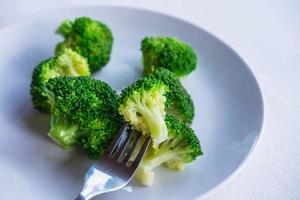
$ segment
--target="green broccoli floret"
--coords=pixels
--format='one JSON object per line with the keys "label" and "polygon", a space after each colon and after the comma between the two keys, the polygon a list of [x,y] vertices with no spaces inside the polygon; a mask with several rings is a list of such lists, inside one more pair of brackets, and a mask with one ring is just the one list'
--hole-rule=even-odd
{"label": "green broccoli floret", "polygon": [[109,28],[104,24],[96,20],[86,17],[79,17],[73,22],[69,20],[65,20],[58,28],[56,32],[64,37],[64,41],[58,44],[55,49],[56,53],[60,53],[64,48],[70,48],[87,58],[91,72],[101,69],[109,61],[112,48],[113,38],[112,34]]}
{"label": "green broccoli floret", "polygon": [[46,86],[48,96],[50,100],[52,117],[51,124],[51,129],[48,135],[61,146],[67,149],[72,148],[75,144],[79,144],[88,154],[90,158],[95,159],[99,157],[106,149],[112,140],[118,130],[123,123],[123,119],[118,112],[119,98],[114,90],[107,84],[99,80],[95,80],[89,77],[59,77],[49,80]]}
{"label": "green broccoli floret", "polygon": [[166,69],[162,68],[158,68],[152,73],[147,76],[161,80],[165,85],[168,85],[169,89],[169,90],[166,94],[167,101],[166,102],[166,113],[169,114],[176,116],[176,117],[184,122],[189,125],[191,124],[195,114],[195,110],[192,98],[191,97],[181,83],[174,73]]}
{"label": "green broccoli floret", "polygon": [[191,124],[194,116],[194,107],[192,99],[178,79],[175,74],[166,69],[160,68],[152,73],[132,84],[121,92],[121,102],[119,110],[129,124],[133,125],[133,128],[141,132],[145,135],[151,135],[154,147],[156,146],[168,138],[166,125],[164,121],[165,113],[173,115],[187,124]]}
{"label": "green broccoli floret", "polygon": [[154,169],[164,163],[169,167],[173,169],[177,169],[182,170],[185,163],[189,163],[196,159],[199,156],[203,154],[201,148],[200,143],[194,131],[185,124],[171,115],[167,115],[165,119],[167,125],[169,137],[170,138],[163,142],[158,146],[158,149],[148,148],[148,150],[137,170],[135,177],[141,184],[146,185],[151,185],[154,177]]}
{"label": "green broccoli floret", "polygon": [[153,145],[156,146],[168,138],[167,128],[164,120],[165,114],[165,109],[166,97],[165,95],[168,90],[168,86],[163,83],[157,79],[149,78],[145,77],[132,84],[128,87],[123,90],[121,96],[121,101],[119,111],[124,117],[127,122],[132,125],[137,130],[141,132],[145,135],[150,135],[153,141]]}
{"label": "green broccoli floret", "polygon": [[55,77],[62,76],[89,76],[90,74],[89,68],[86,59],[79,54],[71,50],[66,48],[61,54],[53,58],[51,58],[41,62],[33,71],[32,80],[30,88],[30,92],[32,97],[32,101],[35,108],[42,112],[49,112],[50,108],[49,100],[46,93],[45,87],[48,80]]}
{"label": "green broccoli floret", "polygon": [[64,38],[68,36],[68,34],[72,31],[73,25],[73,21],[69,20],[70,19],[65,19],[58,28],[57,27],[56,33],[59,34],[64,37]]}
{"label": "green broccoli floret", "polygon": [[197,57],[192,47],[176,38],[166,37],[147,37],[142,40],[141,47],[142,53],[143,55],[144,73],[151,73],[154,69],[159,68],[165,68],[175,73],[179,77],[187,75],[193,71],[196,67],[197,61]]}

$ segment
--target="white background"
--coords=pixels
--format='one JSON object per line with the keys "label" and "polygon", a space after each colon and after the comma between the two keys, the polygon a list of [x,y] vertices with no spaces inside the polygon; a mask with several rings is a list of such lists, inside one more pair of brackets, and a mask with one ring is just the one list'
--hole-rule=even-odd
{"label": "white background", "polygon": [[239,174],[224,186],[212,192],[203,199],[208,200],[300,200],[300,194],[300,0],[253,0],[249,1],[233,0],[160,0],[134,0],[101,0],[91,0],[87,1],[81,0],[62,0],[55,2],[49,2],[34,0],[12,0],[8,1],[0,0],[0,28],[21,20],[32,17],[37,13],[69,6],[94,5],[119,5],[144,8],[164,12],[188,20],[212,33],[227,43],[248,63],[258,80],[263,92],[265,108],[265,116],[262,137],[253,156]]}

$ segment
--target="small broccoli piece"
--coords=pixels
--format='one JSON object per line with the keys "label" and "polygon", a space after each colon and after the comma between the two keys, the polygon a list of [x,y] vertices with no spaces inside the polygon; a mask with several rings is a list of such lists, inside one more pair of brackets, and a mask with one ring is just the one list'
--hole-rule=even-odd
{"label": "small broccoli piece", "polygon": [[165,68],[175,73],[179,77],[187,75],[193,71],[196,67],[197,61],[197,57],[192,47],[176,38],[166,37],[147,37],[142,40],[141,44],[141,48],[143,56],[144,72],[145,74],[150,73],[157,68]]}
{"label": "small broccoli piece", "polygon": [[166,97],[165,95],[168,90],[168,86],[167,86],[157,79],[149,78],[145,77],[132,84],[128,87],[123,90],[121,96],[121,101],[119,111],[124,117],[127,122],[132,125],[137,130],[141,132],[145,135],[150,135],[152,138],[154,147],[156,146],[168,138],[167,128],[164,120],[165,114],[165,109]]}
{"label": "small broccoli piece", "polygon": [[101,69],[109,61],[112,48],[113,38],[112,34],[109,28],[104,24],[96,20],[86,17],[79,17],[73,22],[69,20],[65,20],[58,28],[56,32],[57,33],[64,37],[64,41],[59,43],[56,47],[55,51],[59,54],[64,48],[70,48],[87,58],[91,72]]}
{"label": "small broccoli piece", "polygon": [[30,88],[30,92],[32,97],[32,101],[35,108],[42,112],[49,112],[50,108],[49,100],[46,93],[45,89],[47,81],[51,78],[62,76],[89,76],[90,74],[88,64],[85,58],[70,49],[65,49],[61,54],[53,58],[51,58],[41,62],[33,71],[32,80]]}
{"label": "small broccoli piece", "polygon": [[52,117],[51,124],[51,129],[48,135],[61,146],[67,149],[72,148],[75,144],[79,144],[88,154],[90,158],[97,159],[106,149],[112,140],[120,126],[124,123],[123,120],[118,111],[119,102],[119,98],[114,90],[107,84],[99,80],[95,80],[89,77],[59,77],[49,80],[46,85],[47,94],[50,100]]}
{"label": "small broccoli piece", "polygon": [[155,78],[161,81],[166,85],[168,85],[169,89],[169,90],[166,94],[166,113],[169,114],[176,116],[176,117],[184,122],[189,125],[192,123],[195,114],[195,110],[192,98],[191,97],[181,83],[174,73],[166,69],[162,68],[158,68],[152,73],[147,76],[154,78]]}
{"label": "small broccoli piece", "polygon": [[135,177],[140,183],[147,186],[151,185],[154,177],[154,169],[164,163],[169,167],[173,169],[177,169],[182,170],[185,163],[189,163],[196,159],[199,156],[203,154],[201,148],[200,143],[194,131],[181,121],[170,115],[166,115],[165,121],[168,129],[169,139],[161,143],[156,150],[150,147],[147,152],[137,170]]}
{"label": "small broccoli piece", "polygon": [[56,33],[57,33],[64,37],[64,38],[68,36],[68,35],[72,30],[73,26],[73,22],[71,20],[67,19],[66,18],[58,28],[57,27]]}

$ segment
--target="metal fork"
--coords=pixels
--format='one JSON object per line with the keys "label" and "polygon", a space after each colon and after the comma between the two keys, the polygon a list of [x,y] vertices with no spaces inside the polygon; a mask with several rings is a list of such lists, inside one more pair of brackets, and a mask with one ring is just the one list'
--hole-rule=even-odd
{"label": "metal fork", "polygon": [[[75,200],[88,200],[95,196],[106,193],[118,190],[125,186],[131,180],[148,147],[151,140],[151,138],[147,137],[134,160],[130,159],[131,155],[133,154],[134,150],[141,139],[142,134],[131,130],[129,126],[126,123],[120,130],[117,136],[113,140],[108,149],[106,153],[102,156],[97,164],[93,164],[90,168],[86,173],[84,179],[84,184],[83,188],[80,193]],[[135,138],[133,137],[135,134]]]}

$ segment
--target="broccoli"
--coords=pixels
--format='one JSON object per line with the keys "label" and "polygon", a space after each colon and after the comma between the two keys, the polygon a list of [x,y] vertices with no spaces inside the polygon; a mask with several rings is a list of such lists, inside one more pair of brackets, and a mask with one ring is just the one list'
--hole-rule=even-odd
{"label": "broccoli", "polygon": [[48,59],[41,62],[33,71],[32,80],[30,88],[30,92],[32,97],[33,106],[37,109],[42,112],[50,112],[50,107],[49,100],[46,93],[46,84],[49,79],[60,76],[89,76],[90,74],[88,64],[85,58],[70,49],[66,48],[61,54],[53,58]]}
{"label": "broccoli", "polygon": [[168,85],[169,89],[169,90],[166,94],[166,113],[169,114],[176,116],[176,117],[184,122],[189,125],[191,124],[195,114],[195,110],[192,98],[191,97],[188,93],[187,91],[182,85],[179,80],[174,73],[166,69],[162,68],[158,68],[152,73],[147,76],[161,80],[165,85]]}
{"label": "broccoli", "polygon": [[158,146],[157,151],[150,147],[147,152],[139,166],[137,171],[135,177],[141,184],[146,185],[151,185],[154,177],[154,169],[164,163],[170,168],[182,170],[185,163],[189,163],[196,159],[199,156],[203,154],[201,148],[200,143],[197,137],[192,129],[182,122],[174,117],[170,115],[166,115],[165,120],[167,125],[169,138]]}
{"label": "broccoli", "polygon": [[188,125],[192,122],[194,115],[194,107],[192,99],[178,79],[175,74],[166,69],[160,68],[148,75],[142,78],[123,90],[121,96],[121,101],[119,110],[129,124],[133,125],[133,128],[141,132],[145,135],[150,135],[153,141],[154,147],[168,138],[167,129],[164,119],[165,113],[173,115]]}
{"label": "broccoli", "polygon": [[64,48],[70,48],[87,58],[91,72],[101,69],[109,61],[112,48],[113,38],[112,34],[109,28],[104,24],[100,22],[87,17],[79,17],[73,22],[70,20],[66,20],[60,25],[56,31],[59,34],[64,37],[64,41],[57,44],[56,49],[55,48],[56,53],[60,53]]}
{"label": "broccoli", "polygon": [[119,98],[114,90],[107,84],[99,80],[95,80],[90,77],[66,77],[59,77],[49,80],[46,85],[47,94],[50,100],[52,117],[51,124],[51,129],[48,135],[61,146],[66,149],[72,148],[75,144],[79,144],[88,154],[91,159],[97,159],[106,149],[115,135],[117,131],[124,122],[118,111],[119,102]]}
{"label": "broccoli", "polygon": [[164,120],[165,114],[166,93],[169,89],[167,85],[166,85],[158,79],[154,79],[150,77],[145,77],[132,84],[123,90],[121,94],[119,111],[124,117],[127,122],[132,125],[137,130],[141,132],[145,135],[150,135],[153,141],[153,146],[156,146],[168,138],[167,128]]}
{"label": "broccoli", "polygon": [[193,71],[196,67],[197,61],[197,57],[193,49],[187,44],[183,42],[178,39],[169,37],[147,37],[142,40],[141,44],[141,48],[143,56],[144,74],[151,73],[154,69],[159,68],[164,68],[168,69],[173,72],[179,77],[187,75]]}

